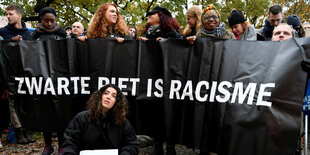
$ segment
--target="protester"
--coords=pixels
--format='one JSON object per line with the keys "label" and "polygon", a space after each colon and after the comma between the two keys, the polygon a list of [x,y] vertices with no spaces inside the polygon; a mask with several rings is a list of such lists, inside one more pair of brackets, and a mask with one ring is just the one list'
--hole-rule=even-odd
{"label": "protester", "polygon": [[280,41],[288,39],[293,38],[295,33],[294,32],[293,28],[289,25],[285,23],[282,23],[278,25],[273,31],[272,41]]}
{"label": "protester", "polygon": [[72,26],[67,26],[65,30],[66,30],[67,35],[69,38],[72,31]]}
{"label": "protester", "polygon": [[[6,8],[6,12],[7,16],[9,22],[7,26],[0,28],[0,36],[1,36],[6,40],[12,40],[16,42],[20,41],[21,40],[28,40],[31,33],[27,28],[24,22],[21,21],[23,12],[19,5],[11,4]],[[13,126],[15,127],[15,131],[16,141],[19,144],[25,144],[30,143],[35,141],[27,132],[26,133],[20,122],[20,119],[16,113],[14,99],[13,101],[14,96],[10,96],[9,99],[9,107]],[[10,94],[13,95],[15,94]]]}
{"label": "protester", "polygon": [[196,36],[187,37],[186,39],[192,44],[193,44],[196,38],[203,37],[212,37],[224,39],[235,39],[234,34],[228,31],[225,26],[225,23],[221,22],[220,15],[220,13],[216,9],[213,4],[209,4],[203,12],[201,16],[201,20],[203,24],[203,27],[197,32]]}
{"label": "protester", "polygon": [[287,18],[287,24],[292,26],[296,33],[295,32],[295,37],[303,37],[305,36],[305,32],[302,28],[302,25],[300,20],[298,16],[296,15],[289,15]]}
{"label": "protester", "polygon": [[[58,39],[64,39],[68,36],[67,35],[66,31],[57,24],[56,19],[57,15],[55,9],[54,9],[50,7],[45,7],[40,10],[39,18],[40,16],[40,23],[32,34],[31,33],[30,40],[39,40]],[[44,149],[42,155],[49,155],[53,153],[54,149],[52,145],[52,132],[43,132],[44,140],[45,146],[44,144]],[[57,134],[59,147],[58,148],[58,154],[61,155],[62,153],[63,133],[65,132],[58,132]]]}
{"label": "protester", "polygon": [[[7,98],[8,98],[7,84],[6,77],[3,77],[7,75],[6,74],[4,63],[4,57],[3,57],[1,49],[0,50],[0,87],[0,124],[0,148],[4,147],[3,146],[1,142],[2,137],[2,133],[3,129],[7,128],[8,127],[9,117],[9,106]],[[1,45],[1,40],[3,40],[3,39],[0,35],[0,47]]]}
{"label": "protester", "polygon": [[246,20],[242,12],[243,11],[232,10],[231,14],[228,18],[230,28],[231,26],[232,31],[234,34],[236,38],[236,39],[241,40],[256,40],[257,38],[257,36],[255,28],[248,22]]}
{"label": "protester", "polygon": [[46,8],[41,9],[40,14],[39,13],[40,20],[39,24],[33,33],[31,34],[30,39],[31,40],[39,40],[58,39],[64,39],[68,36],[67,35],[66,31],[57,24],[56,19],[57,15],[55,10],[53,8],[49,7],[44,7]]}
{"label": "protester", "polygon": [[2,36],[4,40],[12,40],[18,42],[16,41],[24,40],[28,40],[31,33],[27,28],[24,22],[21,21],[23,13],[21,8],[20,7],[20,6],[14,4],[10,4],[6,9],[6,12],[8,20],[8,25],[2,28],[0,28],[0,36]]}
{"label": "protester", "polygon": [[265,22],[264,28],[258,31],[258,34],[262,36],[258,38],[262,38],[263,40],[270,41],[272,36],[272,34],[274,27],[278,26],[279,24],[284,22],[283,17],[282,11],[282,7],[279,5],[274,5],[270,7],[268,11],[268,18]]}
{"label": "protester", "polygon": [[302,25],[303,29],[305,32],[305,37],[309,37],[310,35],[310,24],[308,23],[303,23]]}
{"label": "protester", "polygon": [[140,40],[145,41],[149,39],[156,39],[157,41],[162,39],[163,38],[171,39],[172,38],[181,39],[182,37],[178,32],[177,30],[181,29],[180,28],[177,22],[172,16],[170,11],[165,8],[160,6],[156,6],[154,9],[147,13],[147,15],[148,19],[144,29],[142,30]]}
{"label": "protester", "polygon": [[113,39],[117,40],[117,42],[121,43],[125,40],[132,40],[129,34],[127,25],[126,24],[123,18],[120,14],[118,10],[116,5],[111,3],[101,4],[100,6],[95,13],[91,22],[88,29],[87,38],[100,38]]}
{"label": "protester", "polygon": [[138,154],[138,143],[135,132],[128,120],[126,118],[128,107],[127,101],[125,97],[117,86],[110,84],[108,84],[93,93],[87,103],[87,110],[79,113],[73,119],[70,123],[64,134],[65,138],[64,147],[64,154],[79,154],[80,151],[85,150],[112,149],[118,149],[120,155],[134,155]]}
{"label": "protester", "polygon": [[130,26],[129,29],[129,33],[131,37],[133,40],[137,40],[138,38],[138,32],[135,26]]}
{"label": "protester", "polygon": [[187,24],[183,32],[183,35],[186,37],[192,36],[196,35],[196,34],[201,27],[202,26],[201,19],[201,15],[202,11],[200,7],[193,5],[188,11],[187,9],[186,16],[186,22]]}
{"label": "protester", "polygon": [[78,22],[74,22],[76,23],[73,23],[72,28],[72,30],[70,34],[70,38],[80,39],[78,40],[83,41],[85,41],[86,37],[87,39],[86,34],[86,32],[84,30],[84,25],[83,27],[82,23]]}

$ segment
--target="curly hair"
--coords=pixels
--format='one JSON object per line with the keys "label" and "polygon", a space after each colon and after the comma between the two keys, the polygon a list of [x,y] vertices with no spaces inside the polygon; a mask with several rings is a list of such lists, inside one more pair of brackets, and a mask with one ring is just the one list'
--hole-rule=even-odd
{"label": "curly hair", "polygon": [[[158,15],[160,19],[160,21],[159,28],[162,33],[166,33],[170,31],[177,30],[175,31],[180,31],[180,27],[177,21],[172,17],[165,14],[160,11],[159,13],[158,11]],[[146,33],[148,29],[151,25],[150,24],[146,24],[145,28],[142,30],[141,35],[142,36]]]}
{"label": "curly hair", "polygon": [[[194,6],[196,5],[192,6],[186,13],[186,16],[197,18],[196,28],[196,32],[194,33],[197,33],[201,27],[202,26],[201,19],[201,15],[202,11],[200,7],[198,6]],[[183,35],[186,36],[190,35],[192,31],[192,29],[189,25],[188,23],[186,26],[186,27],[183,32]]]}
{"label": "curly hair", "polygon": [[108,30],[111,34],[112,32],[112,28],[106,28],[108,27],[108,23],[105,17],[106,11],[107,11],[109,6],[113,6],[116,8],[117,12],[117,16],[118,16],[116,24],[114,26],[114,33],[121,35],[127,35],[128,33],[128,28],[123,18],[120,14],[118,9],[116,5],[112,3],[101,4],[100,6],[95,13],[92,20],[91,21],[88,29],[87,36],[89,38],[105,38],[107,35]]}
{"label": "curly hair", "polygon": [[[114,124],[120,125],[125,121],[128,110],[128,102],[126,98],[118,87],[112,84],[108,84],[93,93],[87,103],[87,108],[89,111],[89,119],[91,120],[95,120],[98,125],[100,124],[101,119],[105,116],[111,116],[112,121],[116,123]],[[103,113],[104,108],[102,105],[102,96],[105,91],[110,87],[114,88],[117,92],[116,100],[114,106],[110,109],[108,113]]]}

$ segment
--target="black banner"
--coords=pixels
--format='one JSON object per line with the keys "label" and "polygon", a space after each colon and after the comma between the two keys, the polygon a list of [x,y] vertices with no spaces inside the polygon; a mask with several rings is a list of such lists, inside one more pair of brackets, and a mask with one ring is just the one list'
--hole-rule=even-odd
{"label": "black banner", "polygon": [[162,40],[158,42],[151,40],[146,42],[136,41],[127,41],[121,44],[115,41],[100,39],[90,39],[85,42],[80,42],[75,40],[23,41],[17,44],[3,40],[2,47],[9,79],[9,88],[24,126],[29,129],[39,131],[48,131],[63,130],[74,115],[85,108],[85,104],[91,92],[108,83],[116,83],[123,91],[130,103],[129,118],[136,130],[137,134],[146,134],[169,143],[178,143],[193,147],[199,147],[203,151],[216,152],[220,154],[293,154],[300,126],[300,115],[307,75],[300,65],[309,49],[310,39],[288,40],[280,42],[243,41],[233,40],[214,40],[206,38],[196,39],[195,45],[191,45],[185,40]]}

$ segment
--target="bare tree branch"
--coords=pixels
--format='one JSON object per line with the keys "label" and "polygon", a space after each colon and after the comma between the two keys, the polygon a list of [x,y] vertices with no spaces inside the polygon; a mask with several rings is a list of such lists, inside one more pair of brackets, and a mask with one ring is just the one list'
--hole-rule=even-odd
{"label": "bare tree branch", "polygon": [[[91,21],[89,19],[78,12],[76,11],[72,8],[67,6],[67,8],[75,14],[79,15],[81,17],[88,22]],[[65,5],[57,3],[54,3],[61,6],[63,6],[61,7],[65,6]]]}

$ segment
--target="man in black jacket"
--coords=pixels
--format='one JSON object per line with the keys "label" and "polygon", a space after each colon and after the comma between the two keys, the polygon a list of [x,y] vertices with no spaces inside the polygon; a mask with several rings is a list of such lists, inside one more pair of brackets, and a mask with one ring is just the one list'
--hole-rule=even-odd
{"label": "man in black jacket", "polygon": [[24,22],[21,21],[23,13],[22,14],[22,9],[17,5],[11,4],[6,8],[6,12],[8,20],[8,25],[2,28],[0,28],[0,37],[1,35],[4,39],[5,40],[12,40],[17,41],[24,40],[28,40],[31,33],[27,28]]}
{"label": "man in black jacket", "polygon": [[[7,16],[9,22],[7,26],[0,28],[0,36],[1,36],[6,40],[12,40],[16,42],[20,41],[21,40],[28,40],[30,36],[31,32],[27,29],[26,24],[21,21],[22,17],[22,9],[17,5],[11,4],[6,8],[6,12]],[[36,141],[26,132],[25,132],[16,113],[15,108],[15,104],[13,98],[14,98],[10,93],[9,102],[9,106],[12,119],[12,124],[13,124],[15,128],[16,142],[20,144],[24,144]]]}
{"label": "man in black jacket", "polygon": [[[282,7],[279,5],[274,5],[270,7],[268,11],[268,18],[265,22],[264,28],[258,31],[258,35],[260,35],[265,39],[263,40],[270,41],[272,37],[272,35],[273,29],[281,23],[285,22],[284,21],[283,18],[284,17],[282,13]],[[260,40],[259,38],[258,40]]]}

